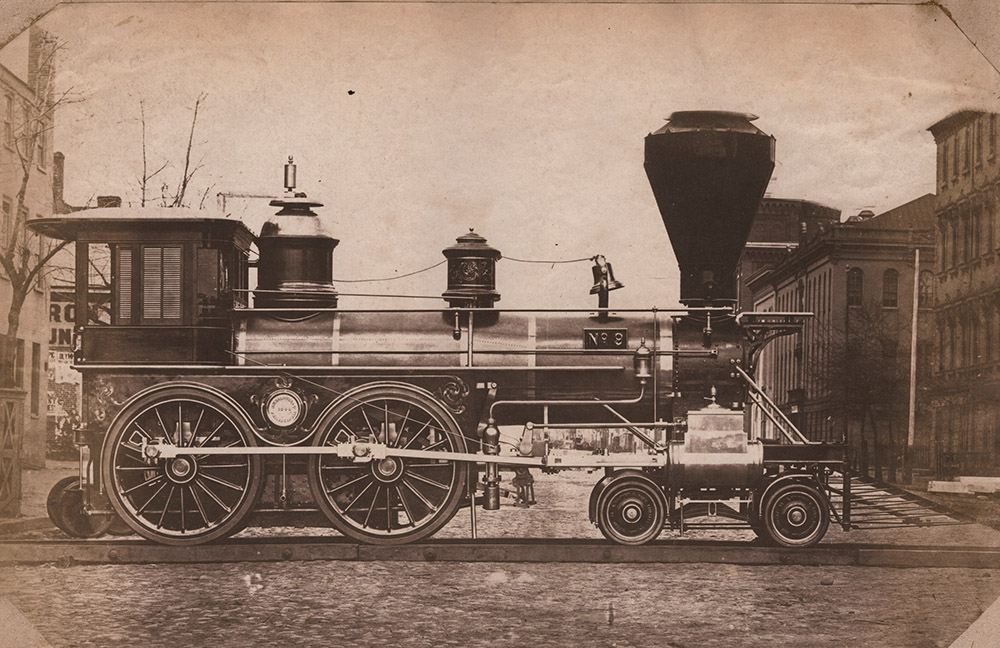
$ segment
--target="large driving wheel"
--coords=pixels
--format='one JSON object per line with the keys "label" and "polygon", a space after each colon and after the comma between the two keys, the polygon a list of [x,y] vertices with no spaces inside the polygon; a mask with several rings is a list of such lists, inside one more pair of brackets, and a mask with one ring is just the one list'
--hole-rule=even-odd
{"label": "large driving wheel", "polygon": [[627,545],[641,545],[653,541],[661,532],[665,524],[667,505],[661,489],[648,477],[631,474],[615,479],[605,486],[597,502],[597,526],[606,538],[617,543]]}
{"label": "large driving wheel", "polygon": [[[376,544],[400,544],[425,538],[437,531],[453,517],[465,494],[465,470],[458,462],[430,457],[417,459],[393,457],[361,463],[328,455],[315,455],[310,458],[309,478],[314,500],[338,531],[355,540]],[[429,393],[411,386],[382,384],[360,389],[349,394],[325,416],[314,445],[327,446],[356,441],[380,442],[392,447],[430,452],[466,452],[465,441],[455,420]]]}
{"label": "large driving wheel", "polygon": [[816,487],[802,483],[792,483],[779,488],[769,495],[764,503],[764,529],[769,539],[777,545],[788,547],[807,547],[818,543],[825,534],[829,524],[829,508],[826,498]]}
{"label": "large driving wheel", "polygon": [[200,388],[172,387],[151,392],[125,408],[112,424],[104,445],[102,458],[105,484],[113,507],[130,528],[144,537],[165,544],[181,545],[207,542],[237,531],[258,498],[262,485],[262,461],[258,455],[186,455],[146,463],[141,452],[141,443],[155,439],[192,448],[249,447],[256,443],[244,416],[221,396]]}

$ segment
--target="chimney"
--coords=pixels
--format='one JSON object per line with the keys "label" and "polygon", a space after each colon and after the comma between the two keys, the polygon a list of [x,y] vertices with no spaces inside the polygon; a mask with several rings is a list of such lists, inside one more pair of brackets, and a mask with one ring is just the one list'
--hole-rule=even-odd
{"label": "chimney", "polygon": [[75,206],[69,205],[64,201],[64,177],[65,155],[61,152],[56,151],[53,155],[52,198],[53,196],[52,209],[54,215],[60,215],[67,214],[79,211],[84,208]]}
{"label": "chimney", "polygon": [[[37,93],[41,89],[48,96],[39,98],[51,100],[53,94],[52,81],[55,41],[46,31],[38,27],[31,27],[29,31],[28,62],[26,80],[27,84],[32,91]],[[46,87],[39,88],[39,84]]]}

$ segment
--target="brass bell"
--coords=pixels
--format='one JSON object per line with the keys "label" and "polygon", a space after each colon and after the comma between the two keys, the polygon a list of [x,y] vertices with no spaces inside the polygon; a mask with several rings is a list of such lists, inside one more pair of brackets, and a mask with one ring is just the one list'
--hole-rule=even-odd
{"label": "brass bell", "polygon": [[597,255],[593,258],[594,262],[592,269],[594,281],[594,286],[590,289],[590,294],[599,294],[603,288],[609,291],[623,288],[625,285],[615,279],[612,266],[603,255]]}
{"label": "brass bell", "polygon": [[608,309],[608,293],[612,290],[616,290],[625,286],[622,283],[615,280],[611,264],[607,262],[603,255],[597,255],[593,257],[594,265],[592,269],[595,285],[590,289],[590,294],[597,294],[599,297],[598,309]]}

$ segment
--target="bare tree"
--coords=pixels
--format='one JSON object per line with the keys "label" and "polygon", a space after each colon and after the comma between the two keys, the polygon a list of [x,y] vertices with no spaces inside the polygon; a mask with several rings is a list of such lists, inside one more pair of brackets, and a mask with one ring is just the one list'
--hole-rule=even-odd
{"label": "bare tree", "polygon": [[5,334],[0,341],[0,386],[13,384],[15,379],[16,341],[19,330],[21,311],[27,297],[46,271],[46,264],[67,243],[44,240],[27,228],[28,212],[26,205],[27,194],[40,143],[52,131],[54,114],[58,107],[71,101],[72,88],[57,95],[54,88],[55,60],[62,47],[58,40],[48,35],[41,35],[36,72],[29,80],[30,90],[21,102],[21,123],[12,123],[9,132],[4,134],[15,153],[19,173],[15,207],[0,242],[0,266],[10,282],[12,293]]}
{"label": "bare tree", "polygon": [[166,168],[169,162],[164,162],[154,171],[148,173],[147,157],[146,134],[146,126],[144,106],[144,101],[140,99],[140,109],[141,131],[142,135],[141,139],[142,161],[142,176],[137,180],[140,187],[141,195],[140,206],[145,208],[147,197],[147,189],[149,181],[155,177]]}
{"label": "bare tree", "polygon": [[[197,97],[194,105],[189,137],[185,151],[183,171],[176,187],[171,187],[167,182],[160,182],[159,205],[163,207],[184,207],[188,190],[195,175],[203,166],[200,160],[192,165],[192,154],[195,143],[194,139],[199,110],[207,95],[202,94]],[[146,138],[146,122],[144,106],[144,101],[140,100],[141,145],[142,161],[142,174],[135,179],[140,191],[140,206],[145,207],[147,202],[150,182],[171,165],[169,160],[162,163],[154,170],[150,171],[149,159]],[[205,199],[211,189],[211,186],[203,194],[199,203],[199,209],[203,208]]]}
{"label": "bare tree", "polygon": [[860,438],[851,439],[851,444],[856,453],[860,471],[866,474],[870,464],[874,466],[874,478],[881,481],[887,468],[889,480],[894,480],[897,467],[897,457],[902,451],[906,433],[897,426],[905,412],[908,366],[906,352],[900,350],[900,342],[909,328],[897,321],[893,313],[888,313],[877,304],[867,303],[860,306],[847,307],[843,323],[824,332],[825,349],[810,362],[810,370],[825,376],[832,390],[842,398],[844,415],[860,425]]}
{"label": "bare tree", "polygon": [[184,199],[189,184],[194,175],[203,165],[199,162],[192,169],[191,164],[191,153],[193,145],[195,129],[197,121],[199,107],[202,101],[207,97],[204,93],[196,99],[188,142],[185,154],[185,160],[183,172],[175,193],[171,207],[180,207],[184,206]]}

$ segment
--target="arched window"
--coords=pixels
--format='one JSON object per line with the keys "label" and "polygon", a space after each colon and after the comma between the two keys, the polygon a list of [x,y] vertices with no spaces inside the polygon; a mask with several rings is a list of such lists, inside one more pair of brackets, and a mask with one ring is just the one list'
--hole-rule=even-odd
{"label": "arched window", "polygon": [[928,270],[923,270],[920,274],[919,295],[918,302],[920,308],[929,308],[934,306],[934,275],[932,271]]}
{"label": "arched window", "polygon": [[861,306],[863,297],[863,271],[859,268],[855,268],[848,269],[847,276],[847,306]]}
{"label": "arched window", "polygon": [[894,308],[898,307],[898,272],[894,269],[887,269],[883,275],[883,281],[882,304],[883,308]]}

